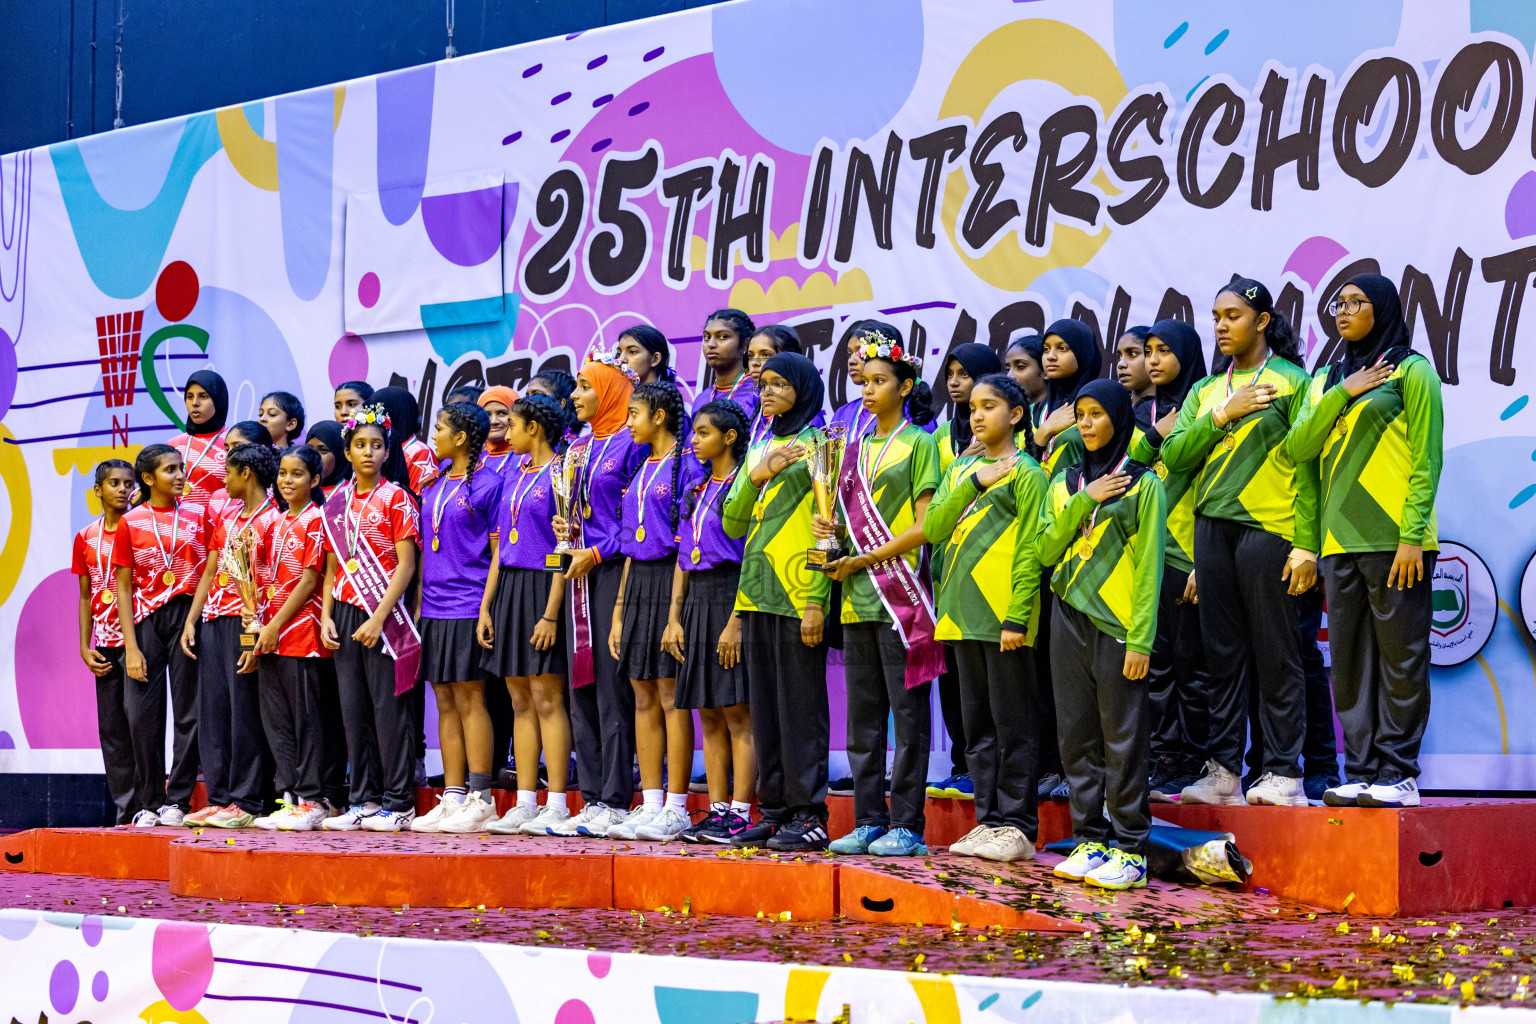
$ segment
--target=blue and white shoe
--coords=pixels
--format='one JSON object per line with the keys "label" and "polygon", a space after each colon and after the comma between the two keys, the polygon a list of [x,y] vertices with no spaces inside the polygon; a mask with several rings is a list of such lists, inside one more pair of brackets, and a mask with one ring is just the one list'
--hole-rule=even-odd
{"label": "blue and white shoe", "polygon": [[868,844],[867,853],[877,856],[902,856],[927,855],[929,851],[922,835],[903,827],[898,827]]}
{"label": "blue and white shoe", "polygon": [[321,824],[322,829],[328,831],[355,831],[360,829],[363,820],[380,812],[380,804],[370,803],[350,805],[340,814],[324,819]]}
{"label": "blue and white shoe", "polygon": [[1110,851],[1103,845],[1097,842],[1080,842],[1065,861],[1055,867],[1053,873],[1056,877],[1081,882],[1086,876],[1106,863],[1111,859]]}
{"label": "blue and white shoe", "polygon": [[1086,884],[1112,890],[1123,890],[1146,887],[1147,862],[1144,856],[1114,849],[1109,851],[1109,860],[1088,873],[1083,879]]}
{"label": "blue and white shoe", "polygon": [[376,813],[360,820],[360,829],[371,832],[392,833],[409,830],[416,817],[414,810],[395,812],[382,809]]}
{"label": "blue and white shoe", "polygon": [[1378,775],[1378,780],[1357,796],[1358,807],[1394,808],[1416,807],[1420,805],[1420,797],[1415,778],[1392,779],[1383,774]]}
{"label": "blue and white shoe", "polygon": [[833,841],[827,847],[829,851],[841,855],[861,855],[869,853],[871,844],[887,834],[887,829],[881,826],[866,825],[855,828],[852,832]]}

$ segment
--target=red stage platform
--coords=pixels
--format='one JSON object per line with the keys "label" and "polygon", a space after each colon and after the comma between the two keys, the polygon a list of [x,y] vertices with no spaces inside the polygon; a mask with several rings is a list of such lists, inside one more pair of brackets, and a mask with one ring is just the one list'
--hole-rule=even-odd
{"label": "red stage platform", "polygon": [[[161,829],[40,829],[0,838],[4,870],[107,878],[167,880],[176,895],[282,904],[443,907],[606,908],[652,911],[665,907],[700,914],[952,924],[1040,931],[1089,929],[1121,900],[1166,900],[1169,917],[1194,919],[1194,907],[1219,891],[1154,883],[1152,892],[1117,896],[1058,882],[1048,872],[1057,859],[1043,854],[1038,863],[1009,866],[946,856],[941,849],[973,826],[969,801],[929,801],[928,838],[934,856],[908,859],[788,857],[702,846],[494,836],[396,835]],[[1254,867],[1249,889],[1324,909],[1364,916],[1409,916],[1536,905],[1536,859],[1507,857],[1509,838],[1536,830],[1536,801],[1435,800],[1411,810],[1154,806],[1155,815],[1174,824],[1231,832]],[[1067,836],[1071,826],[1065,803],[1041,805],[1041,845]],[[833,797],[831,831],[836,836],[851,828],[851,799]]]}

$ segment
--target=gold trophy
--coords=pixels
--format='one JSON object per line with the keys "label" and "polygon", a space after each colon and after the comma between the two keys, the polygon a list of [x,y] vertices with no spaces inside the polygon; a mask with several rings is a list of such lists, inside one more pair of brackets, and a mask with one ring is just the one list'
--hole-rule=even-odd
{"label": "gold trophy", "polygon": [[238,531],[221,553],[220,568],[235,585],[243,606],[243,617],[248,623],[240,636],[241,650],[254,649],[258,632],[262,627],[259,616],[257,603],[258,587],[254,572],[255,558],[255,537],[250,529]]}
{"label": "gold trophy", "polygon": [[845,530],[837,521],[837,493],[843,458],[846,448],[846,432],[844,427],[837,425],[815,433],[807,445],[810,451],[808,470],[811,478],[817,513],[823,518],[834,523],[834,533],[832,537],[818,539],[815,546],[806,552],[807,567],[814,571],[825,572],[828,565],[848,553],[841,540]]}
{"label": "gold trophy", "polygon": [[[577,507],[578,480],[587,461],[590,446],[584,445],[570,452],[564,457],[556,456],[551,471],[551,484],[557,515],[565,521],[570,529],[574,529],[575,523],[583,514],[583,510]],[[570,540],[559,540],[554,551],[545,556],[545,571],[565,573],[570,567],[572,547]]]}

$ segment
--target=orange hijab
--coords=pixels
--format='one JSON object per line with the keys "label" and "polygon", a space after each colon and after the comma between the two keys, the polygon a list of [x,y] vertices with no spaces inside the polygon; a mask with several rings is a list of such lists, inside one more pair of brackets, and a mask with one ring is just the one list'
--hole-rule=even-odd
{"label": "orange hijab", "polygon": [[579,376],[584,377],[596,392],[599,400],[598,410],[589,424],[595,436],[608,436],[625,425],[628,415],[628,402],[634,387],[625,374],[611,365],[590,360],[582,366]]}
{"label": "orange hijab", "polygon": [[492,385],[483,391],[478,401],[478,405],[483,408],[490,402],[499,402],[509,409],[519,398],[518,393],[512,388],[502,385]]}

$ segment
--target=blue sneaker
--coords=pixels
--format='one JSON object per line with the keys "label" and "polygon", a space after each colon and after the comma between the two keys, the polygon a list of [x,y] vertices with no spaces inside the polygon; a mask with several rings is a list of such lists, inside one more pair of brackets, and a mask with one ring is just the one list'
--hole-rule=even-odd
{"label": "blue sneaker", "polygon": [[832,852],[843,855],[860,855],[868,853],[870,844],[886,835],[887,829],[880,826],[859,826],[850,833],[830,843],[828,849]]}
{"label": "blue sneaker", "polygon": [[951,799],[957,799],[974,800],[974,784],[970,773],[961,773],[952,777],[944,792],[944,796]]}
{"label": "blue sneaker", "polygon": [[930,784],[926,787],[926,796],[930,798],[943,799],[948,797],[948,790],[960,778],[960,774],[953,774],[938,782]]}
{"label": "blue sneaker", "polygon": [[906,828],[896,828],[868,844],[867,853],[877,856],[904,856],[927,855],[929,851],[924,842],[924,837]]}

